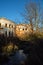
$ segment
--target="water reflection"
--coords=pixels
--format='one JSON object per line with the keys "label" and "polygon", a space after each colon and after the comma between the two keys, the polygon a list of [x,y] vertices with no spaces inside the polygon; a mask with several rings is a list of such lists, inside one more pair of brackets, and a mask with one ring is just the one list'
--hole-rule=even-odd
{"label": "water reflection", "polygon": [[14,52],[13,55],[9,56],[9,60],[8,63],[3,64],[5,65],[22,65],[20,64],[24,65],[26,58],[26,56],[23,52],[23,50],[16,50],[15,54]]}

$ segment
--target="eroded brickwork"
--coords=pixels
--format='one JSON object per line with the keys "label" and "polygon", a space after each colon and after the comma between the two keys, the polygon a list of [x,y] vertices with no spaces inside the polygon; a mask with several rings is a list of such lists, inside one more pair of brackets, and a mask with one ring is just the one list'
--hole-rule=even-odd
{"label": "eroded brickwork", "polygon": [[15,36],[19,38],[26,38],[26,36],[28,36],[32,33],[31,26],[30,24],[15,24],[15,23],[11,21],[6,19],[7,18],[0,18],[0,33],[2,33],[2,31],[5,35],[5,31],[8,36],[10,31],[10,35],[13,31],[13,36]]}
{"label": "eroded brickwork", "polygon": [[18,24],[16,27],[16,36],[20,38],[24,38],[32,33],[31,26],[30,24]]}

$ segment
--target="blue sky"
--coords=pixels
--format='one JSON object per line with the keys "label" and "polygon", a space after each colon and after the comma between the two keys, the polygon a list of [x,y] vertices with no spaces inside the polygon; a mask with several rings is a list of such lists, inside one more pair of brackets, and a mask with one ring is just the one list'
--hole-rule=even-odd
{"label": "blue sky", "polygon": [[[24,6],[26,2],[30,2],[30,1],[30,0],[0,0],[0,17],[5,17],[11,20],[16,21],[18,20],[17,24],[18,23],[21,21],[22,23],[23,19],[21,15],[21,12],[24,12]],[[41,5],[43,8],[43,0],[40,0]],[[35,2],[37,2],[38,4],[39,0],[31,0],[32,1]]]}

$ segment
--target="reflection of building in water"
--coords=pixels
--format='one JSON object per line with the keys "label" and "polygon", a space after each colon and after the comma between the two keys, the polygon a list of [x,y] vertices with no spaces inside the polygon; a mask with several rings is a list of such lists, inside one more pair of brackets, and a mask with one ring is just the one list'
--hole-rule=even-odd
{"label": "reflection of building in water", "polygon": [[0,34],[3,33],[7,35],[8,36],[13,34],[14,35],[15,23],[11,21],[6,19],[7,18],[0,18]]}

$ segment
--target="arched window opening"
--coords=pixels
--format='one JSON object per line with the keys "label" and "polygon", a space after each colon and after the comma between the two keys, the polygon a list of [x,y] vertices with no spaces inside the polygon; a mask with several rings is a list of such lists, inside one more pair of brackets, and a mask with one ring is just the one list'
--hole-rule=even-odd
{"label": "arched window opening", "polygon": [[24,29],[27,30],[27,28]]}
{"label": "arched window opening", "polygon": [[5,27],[7,27],[7,23],[6,22]]}
{"label": "arched window opening", "polygon": [[11,26],[11,24],[9,24],[9,29]]}
{"label": "arched window opening", "polygon": [[12,27],[13,29],[13,24]]}
{"label": "arched window opening", "polygon": [[5,31],[5,35],[7,38],[7,31]]}
{"label": "arched window opening", "polygon": [[23,29],[24,31],[24,28]]}
{"label": "arched window opening", "polygon": [[11,36],[11,32],[9,30],[9,38]]}
{"label": "arched window opening", "polygon": [[1,24],[0,22],[0,26],[1,28]]}

